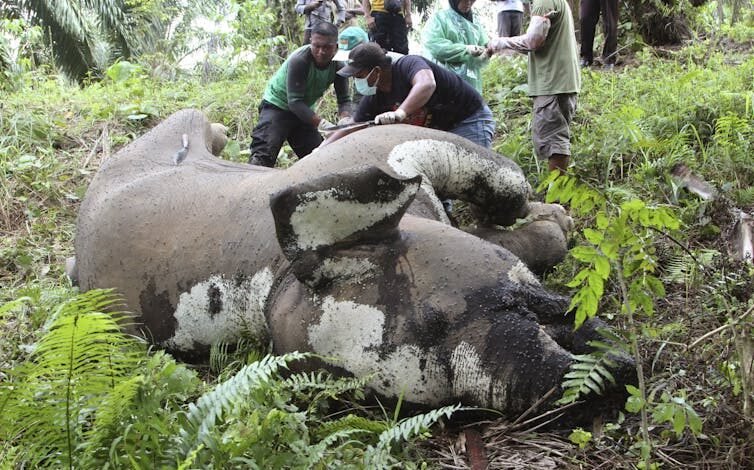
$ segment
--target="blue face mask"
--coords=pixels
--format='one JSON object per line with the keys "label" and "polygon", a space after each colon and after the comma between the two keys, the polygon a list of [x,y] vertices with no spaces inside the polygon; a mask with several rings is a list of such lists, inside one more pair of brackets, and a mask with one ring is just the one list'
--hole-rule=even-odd
{"label": "blue face mask", "polygon": [[371,96],[376,94],[377,90],[376,82],[372,87],[368,83],[368,79],[371,75],[374,69],[364,78],[358,78],[354,77],[354,82],[356,90],[358,93],[364,96]]}

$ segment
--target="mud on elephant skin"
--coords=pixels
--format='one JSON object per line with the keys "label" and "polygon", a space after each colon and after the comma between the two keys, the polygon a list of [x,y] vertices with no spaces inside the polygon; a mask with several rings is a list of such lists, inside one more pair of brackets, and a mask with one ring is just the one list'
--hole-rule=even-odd
{"label": "mud on elephant skin", "polygon": [[[81,289],[117,287],[146,338],[182,357],[200,359],[215,341],[233,342],[243,332],[264,341],[271,339],[275,352],[310,351],[331,359],[325,365],[345,374],[372,377],[370,388],[383,396],[429,407],[459,402],[516,415],[558,385],[575,358],[564,345],[583,344],[594,335],[595,322],[571,334],[567,298],[548,292],[519,258],[506,249],[446,224],[437,193],[465,199],[486,208],[499,224],[527,214],[529,187],[515,163],[450,134],[405,125],[359,132],[318,151],[283,171],[222,161],[209,153],[210,126],[200,112],[187,109],[174,115],[103,163],[91,184],[80,208],[76,237],[77,271]],[[190,143],[186,157],[176,166],[171,158],[186,133]]]}

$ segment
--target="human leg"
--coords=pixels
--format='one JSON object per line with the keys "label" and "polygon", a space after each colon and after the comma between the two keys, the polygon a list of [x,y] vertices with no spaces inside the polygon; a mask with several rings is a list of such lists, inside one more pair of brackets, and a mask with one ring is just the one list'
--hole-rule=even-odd
{"label": "human leg", "polygon": [[311,29],[305,29],[304,34],[303,41],[303,45],[309,44],[311,39]]}
{"label": "human leg", "polygon": [[540,159],[547,159],[549,170],[558,169],[564,173],[570,161],[570,123],[576,107],[576,93],[566,94],[538,96],[534,98],[532,125],[532,139],[535,152]]}
{"label": "human leg", "polygon": [[591,64],[593,60],[593,47],[596,25],[598,21],[600,13],[600,0],[580,0],[580,25],[581,45],[580,54],[582,66]]}
{"label": "human leg", "polygon": [[374,19],[374,27],[369,32],[370,41],[375,42],[381,46],[384,50],[389,50],[389,37],[388,33],[389,27],[389,15],[381,12],[373,12],[372,16]]}
{"label": "human leg", "polygon": [[603,31],[605,41],[602,53],[603,64],[615,64],[617,57],[617,42],[619,15],[618,8],[618,0],[601,0],[601,4]]}
{"label": "human leg", "polygon": [[408,34],[408,29],[405,22],[405,18],[399,14],[389,14],[389,40],[390,48],[385,50],[401,53],[405,55],[409,53],[408,40],[407,36]]}
{"label": "human leg", "polygon": [[500,10],[497,14],[497,31],[498,37],[506,37],[505,34],[506,29],[505,28],[505,12]]}
{"label": "human leg", "polygon": [[288,137],[288,141],[292,149],[299,159],[303,158],[309,154],[322,143],[323,139],[318,130],[313,126],[299,121],[299,124],[293,127],[290,132]]}
{"label": "human leg", "polygon": [[521,12],[513,11],[515,12],[511,12],[509,23],[510,21],[510,35],[511,37],[520,35],[521,33],[523,21],[523,13]]}
{"label": "human leg", "polygon": [[490,109],[485,103],[478,111],[462,121],[455,127],[448,132],[450,132],[465,138],[485,148],[490,148],[494,134],[495,128],[495,123],[494,118]]}
{"label": "human leg", "polygon": [[249,163],[255,165],[270,167],[274,167],[280,149],[287,138],[289,130],[288,120],[285,113],[292,114],[264,101],[263,100],[259,107],[259,119],[257,124],[252,133],[252,142],[250,146],[250,154]]}
{"label": "human leg", "polygon": [[511,11],[500,11],[499,15],[501,19],[501,26],[499,29],[499,37],[512,37],[512,32]]}

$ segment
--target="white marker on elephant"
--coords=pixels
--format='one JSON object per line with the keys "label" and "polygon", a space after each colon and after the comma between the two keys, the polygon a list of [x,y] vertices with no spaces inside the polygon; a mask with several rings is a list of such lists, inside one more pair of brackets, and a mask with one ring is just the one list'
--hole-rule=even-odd
{"label": "white marker on elephant", "polygon": [[447,217],[436,193],[445,193],[458,194],[470,191],[480,181],[485,181],[491,190],[499,194],[512,196],[520,194],[530,194],[531,189],[522,172],[510,167],[502,166],[462,147],[450,142],[425,139],[408,141],[397,145],[391,150],[387,163],[399,175],[406,177],[422,176],[422,188],[430,195],[438,215],[443,220],[448,222]]}
{"label": "white marker on elephant", "polygon": [[403,191],[395,199],[385,202],[362,203],[347,200],[336,187],[328,190],[311,192],[304,194],[307,200],[299,204],[291,216],[290,223],[295,233],[299,248],[306,250],[332,244],[381,221],[407,203],[413,196],[413,191],[409,189]]}
{"label": "white marker on elephant", "polygon": [[530,284],[539,285],[540,283],[536,277],[530,270],[523,262],[519,260],[510,268],[507,274],[510,281],[517,284]]}
{"label": "white marker on elephant", "polygon": [[321,279],[330,279],[336,282],[343,280],[351,284],[361,284],[374,277],[379,274],[378,267],[367,258],[347,257],[338,257],[336,258],[326,258],[321,265],[315,271],[312,277],[316,283]]}
{"label": "white marker on elephant", "polygon": [[485,372],[482,366],[482,360],[476,349],[471,345],[462,341],[454,350],[451,355],[450,364],[453,376],[453,395],[473,397],[480,403],[489,402],[488,393],[492,390],[492,403],[502,408],[506,407],[507,389],[504,382],[499,380],[493,380],[489,373]]}
{"label": "white marker on elephant", "polygon": [[[189,291],[181,294],[174,314],[177,324],[173,337],[164,342],[164,346],[183,351],[190,351],[198,344],[207,346],[219,341],[226,341],[237,339],[243,331],[261,339],[267,335],[267,325],[263,310],[273,283],[273,273],[268,267],[256,273],[252,278],[237,283],[234,279],[227,279],[221,276],[211,276],[208,280],[198,283]],[[216,302],[220,310],[211,314],[211,302]],[[217,300],[211,299],[210,291],[216,292]]]}
{"label": "white marker on elephant", "polygon": [[344,368],[357,377],[362,377],[372,374],[376,374],[369,386],[382,395],[395,397],[402,392],[405,400],[420,403],[439,404],[441,399],[448,396],[450,389],[440,361],[432,349],[426,352],[414,345],[402,345],[386,356],[380,356],[379,350],[382,346],[385,321],[385,314],[375,307],[347,301],[338,301],[328,295],[321,303],[322,314],[319,323],[308,327],[308,341],[316,353],[336,359],[333,364]]}

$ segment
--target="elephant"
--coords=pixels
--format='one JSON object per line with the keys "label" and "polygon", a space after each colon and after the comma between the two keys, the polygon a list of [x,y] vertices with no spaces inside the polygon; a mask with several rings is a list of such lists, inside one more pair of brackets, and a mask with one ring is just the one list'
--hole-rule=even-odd
{"label": "elephant", "polygon": [[[453,134],[409,125],[373,126],[321,148],[285,169],[257,167],[213,157],[213,130],[199,110],[178,111],[103,163],[91,183],[79,209],[75,242],[76,261],[73,270],[81,289],[117,288],[134,319],[135,331],[186,361],[204,360],[215,341],[233,342],[243,335],[272,346],[274,352],[312,351],[318,359],[301,367],[325,367],[342,376],[367,377],[370,392],[422,408],[459,402],[512,415],[528,409],[558,387],[578,353],[585,352],[603,324],[595,318],[574,332],[568,298],[545,289],[523,259],[541,260],[542,245],[533,240],[517,244],[515,230],[498,239],[495,234],[534,211],[540,223],[521,232],[523,239],[546,235],[557,245],[572,222],[561,207],[531,202],[531,189],[520,168],[512,161]],[[476,235],[449,225],[440,197],[466,200],[488,225]],[[516,254],[505,248],[506,242],[515,246]],[[633,367],[628,357],[620,367]],[[182,159],[171,158],[178,149]]]}

